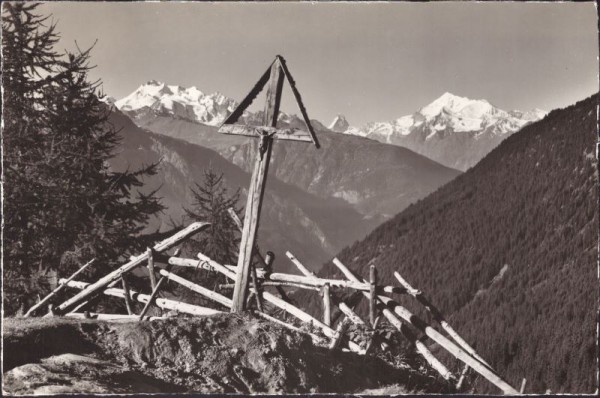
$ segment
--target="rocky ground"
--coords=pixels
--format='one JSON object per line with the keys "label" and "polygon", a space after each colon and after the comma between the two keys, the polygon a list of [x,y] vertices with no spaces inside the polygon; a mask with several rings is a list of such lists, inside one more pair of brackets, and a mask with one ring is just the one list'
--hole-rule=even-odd
{"label": "rocky ground", "polygon": [[257,319],[249,315],[240,316],[227,314],[202,318],[174,318],[149,321],[109,322],[60,318],[9,318],[4,320],[3,361],[3,392],[13,395],[32,394],[189,392],[214,393],[359,393],[367,394],[452,392],[447,384],[432,375],[407,354],[364,356],[339,351],[333,352],[313,344],[308,335],[288,330],[270,322]]}

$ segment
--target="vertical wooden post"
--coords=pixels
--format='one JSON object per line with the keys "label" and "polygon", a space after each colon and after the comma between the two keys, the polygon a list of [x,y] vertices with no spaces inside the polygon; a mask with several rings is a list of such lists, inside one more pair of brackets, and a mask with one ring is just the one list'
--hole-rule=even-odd
{"label": "vertical wooden post", "polygon": [[154,252],[152,248],[147,248],[147,267],[149,274],[151,284],[151,288],[153,291],[156,287],[157,282],[156,281],[156,277],[154,269]]}
{"label": "vertical wooden post", "polygon": [[369,313],[371,326],[374,327],[377,314],[376,302],[377,298],[376,294],[377,276],[377,271],[373,263],[370,267],[370,283],[369,306]]}
{"label": "vertical wooden post", "polygon": [[[231,312],[240,312],[246,310],[246,301],[251,263],[259,225],[260,214],[272,148],[273,140],[272,136],[264,135],[259,144],[258,153],[249,189],[242,235],[240,245],[240,251],[237,266],[237,271]],[[281,70],[280,62],[277,58],[271,67],[269,84],[266,100],[264,126],[276,127],[278,115],[284,76]]]}
{"label": "vertical wooden post", "polygon": [[271,273],[272,273],[272,267],[274,260],[275,256],[273,252],[269,251],[267,251],[265,255],[264,261],[265,265],[264,270],[265,268],[265,274],[267,275]]}
{"label": "vertical wooden post", "polygon": [[322,286],[322,287],[321,291],[323,299],[323,323],[328,326],[331,326],[331,308],[330,289],[330,285],[327,283]]}
{"label": "vertical wooden post", "polygon": [[121,278],[122,282],[122,286],[125,293],[125,301],[128,314],[130,315],[134,314],[132,305],[130,292],[128,283],[127,282],[125,275],[122,275]]}

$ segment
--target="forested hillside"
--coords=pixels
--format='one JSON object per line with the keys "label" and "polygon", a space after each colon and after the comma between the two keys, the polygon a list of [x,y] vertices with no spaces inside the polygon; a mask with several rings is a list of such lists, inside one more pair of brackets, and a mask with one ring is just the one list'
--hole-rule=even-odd
{"label": "forested hillside", "polygon": [[[527,378],[527,392],[593,392],[596,388],[596,313],[598,301],[597,257],[598,209],[598,174],[595,154],[597,94],[568,108],[554,111],[541,121],[531,124],[507,139],[473,168],[380,226],[365,239],[342,251],[337,258],[365,277],[370,264],[376,264],[382,281],[394,283],[393,271],[398,271],[414,286],[424,291],[450,318],[451,324],[513,385],[519,385],[523,377]],[[320,308],[319,298],[305,296],[307,307]],[[339,274],[330,263],[322,269],[321,274]],[[490,385],[480,382],[476,385],[479,392],[492,392]]]}

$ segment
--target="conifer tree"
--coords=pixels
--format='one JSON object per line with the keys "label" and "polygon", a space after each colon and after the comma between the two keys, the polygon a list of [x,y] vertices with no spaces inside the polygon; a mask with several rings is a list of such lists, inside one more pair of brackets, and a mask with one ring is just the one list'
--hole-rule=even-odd
{"label": "conifer tree", "polygon": [[96,256],[95,273],[105,273],[132,250],[143,249],[153,237],[141,234],[149,218],[163,209],[155,192],[140,194],[143,177],[156,173],[157,165],[153,164],[140,170],[119,172],[110,169],[109,162],[120,142],[119,133],[109,122],[110,109],[100,100],[99,81],[89,82],[90,50],[61,53],[53,50],[59,38],[54,25],[48,25],[48,19],[37,14],[38,4],[20,2],[2,4],[3,107],[4,231],[4,267],[5,309],[10,313],[21,296],[29,295],[28,290],[39,290],[28,282],[43,269],[59,270],[59,276],[71,273],[82,262]]}

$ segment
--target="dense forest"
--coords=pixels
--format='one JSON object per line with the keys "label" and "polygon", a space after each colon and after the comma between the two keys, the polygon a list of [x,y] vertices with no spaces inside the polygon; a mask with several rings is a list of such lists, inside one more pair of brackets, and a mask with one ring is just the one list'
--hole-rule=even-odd
{"label": "dense forest", "polygon": [[[392,272],[397,271],[414,286],[425,292],[449,318],[451,323],[511,384],[519,386],[523,377],[527,379],[527,392],[593,392],[596,388],[597,351],[596,330],[596,313],[598,302],[597,260],[598,206],[598,172],[595,152],[598,96],[595,95],[568,108],[552,111],[545,119],[527,126],[503,142],[477,165],[423,200],[419,201],[379,227],[366,238],[343,250],[337,257],[363,277],[367,276],[369,264],[375,264],[383,281],[397,284]],[[319,297],[302,292],[297,295],[312,312],[319,312],[321,306]],[[477,392],[495,392],[493,386],[476,379]],[[330,262],[321,271],[322,275],[342,276]],[[444,357],[445,361],[459,369],[454,360]],[[401,302],[414,309],[407,298],[400,298]]]}

